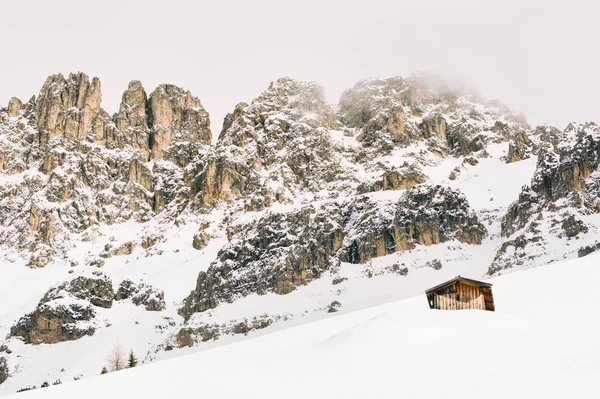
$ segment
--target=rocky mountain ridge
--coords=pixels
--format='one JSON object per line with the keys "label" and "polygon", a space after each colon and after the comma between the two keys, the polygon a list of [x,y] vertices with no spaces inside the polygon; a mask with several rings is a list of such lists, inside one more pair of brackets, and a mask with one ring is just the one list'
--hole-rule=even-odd
{"label": "rocky mountain ridge", "polygon": [[30,293],[13,293],[23,301],[0,316],[0,334],[6,333],[11,354],[0,355],[0,375],[13,375],[8,381],[26,381],[21,364],[35,364],[36,354],[29,349],[40,344],[66,344],[85,352],[91,342],[111,345],[115,333],[144,335],[146,342],[131,340],[150,362],[190,348],[203,349],[222,341],[314,317],[412,295],[443,278],[466,272],[478,278],[589,253],[599,246],[593,238],[599,229],[598,128],[594,123],[569,125],[564,131],[548,126],[530,127],[521,115],[496,102],[485,101],[471,90],[454,87],[431,75],[420,73],[405,78],[365,79],[343,93],[337,107],[326,103],[322,86],[281,77],[250,103],[239,103],[225,119],[217,141],[213,144],[208,113],[190,92],[172,85],[160,85],[148,96],[140,81],[132,81],[123,94],[119,111],[112,116],[102,109],[100,80],[81,73],[49,76],[38,95],[24,103],[14,97],[0,112],[0,273],[20,286],[35,276],[45,276]]}

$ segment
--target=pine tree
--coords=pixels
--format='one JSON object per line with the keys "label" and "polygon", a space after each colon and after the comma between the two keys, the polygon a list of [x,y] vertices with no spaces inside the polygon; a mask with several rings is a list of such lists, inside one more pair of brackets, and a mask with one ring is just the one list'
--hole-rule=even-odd
{"label": "pine tree", "polygon": [[129,368],[136,367],[138,363],[138,360],[135,355],[133,351],[134,350],[131,350],[129,356],[129,358],[127,367]]}
{"label": "pine tree", "polygon": [[109,373],[108,372],[108,371],[105,365],[102,369],[101,374],[102,375]]}

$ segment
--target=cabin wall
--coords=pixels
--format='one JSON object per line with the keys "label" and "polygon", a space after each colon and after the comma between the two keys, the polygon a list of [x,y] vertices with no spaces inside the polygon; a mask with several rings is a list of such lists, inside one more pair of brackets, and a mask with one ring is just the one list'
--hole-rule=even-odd
{"label": "cabin wall", "polygon": [[462,283],[458,283],[443,290],[436,294],[437,304],[437,309],[448,310],[456,310],[471,309],[486,310],[486,306],[483,292],[480,289],[480,287]]}

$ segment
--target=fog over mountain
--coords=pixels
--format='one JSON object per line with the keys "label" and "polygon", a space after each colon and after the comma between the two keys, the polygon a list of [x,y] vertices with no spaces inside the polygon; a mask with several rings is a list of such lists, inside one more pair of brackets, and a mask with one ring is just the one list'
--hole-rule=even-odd
{"label": "fog over mountain", "polygon": [[514,109],[524,112],[532,124],[550,123],[563,129],[570,121],[598,120],[599,111],[593,99],[600,88],[600,58],[594,50],[600,29],[595,20],[599,6],[594,2],[579,0],[568,2],[534,0],[491,2],[468,0],[385,1],[371,0],[281,2],[273,0],[206,2],[174,0],[167,4],[157,1],[112,0],[87,2],[68,0],[29,2],[3,0],[0,16],[0,33],[4,39],[0,72],[5,78],[0,86],[0,104],[6,104],[11,96],[26,99],[35,94],[49,73],[81,71],[102,78],[105,108],[111,113],[118,111],[120,95],[132,79],[140,80],[148,87],[171,83],[187,88],[199,96],[210,113],[217,132],[225,114],[239,101],[249,101],[261,92],[265,82],[281,76],[315,81],[324,86],[328,101],[336,104],[342,91],[364,77],[406,76],[417,70],[440,72],[466,80],[478,87],[487,99],[498,98]]}

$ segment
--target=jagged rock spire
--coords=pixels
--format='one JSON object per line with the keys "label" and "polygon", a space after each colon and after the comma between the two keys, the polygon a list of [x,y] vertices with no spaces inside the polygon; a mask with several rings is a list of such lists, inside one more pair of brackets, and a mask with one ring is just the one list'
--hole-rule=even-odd
{"label": "jagged rock spire", "polygon": [[168,84],[162,84],[156,88],[149,98],[148,124],[151,129],[150,145],[152,159],[162,159],[165,151],[174,141],[194,143],[210,144],[212,138],[208,113],[204,110],[199,99],[193,96],[190,92],[176,86]]}
{"label": "jagged rock spire", "polygon": [[86,74],[80,72],[76,74],[70,74],[66,80],[62,74],[53,75],[47,78],[36,101],[35,108],[35,123],[40,132],[40,143],[43,147],[53,138],[64,134],[68,138],[76,140],[84,138],[91,129],[95,119],[101,110],[100,106],[102,97],[99,78],[93,78],[91,82]]}
{"label": "jagged rock spire", "polygon": [[13,117],[17,116],[23,105],[19,98],[15,98],[17,97],[12,97],[9,102],[8,107],[8,116]]}

